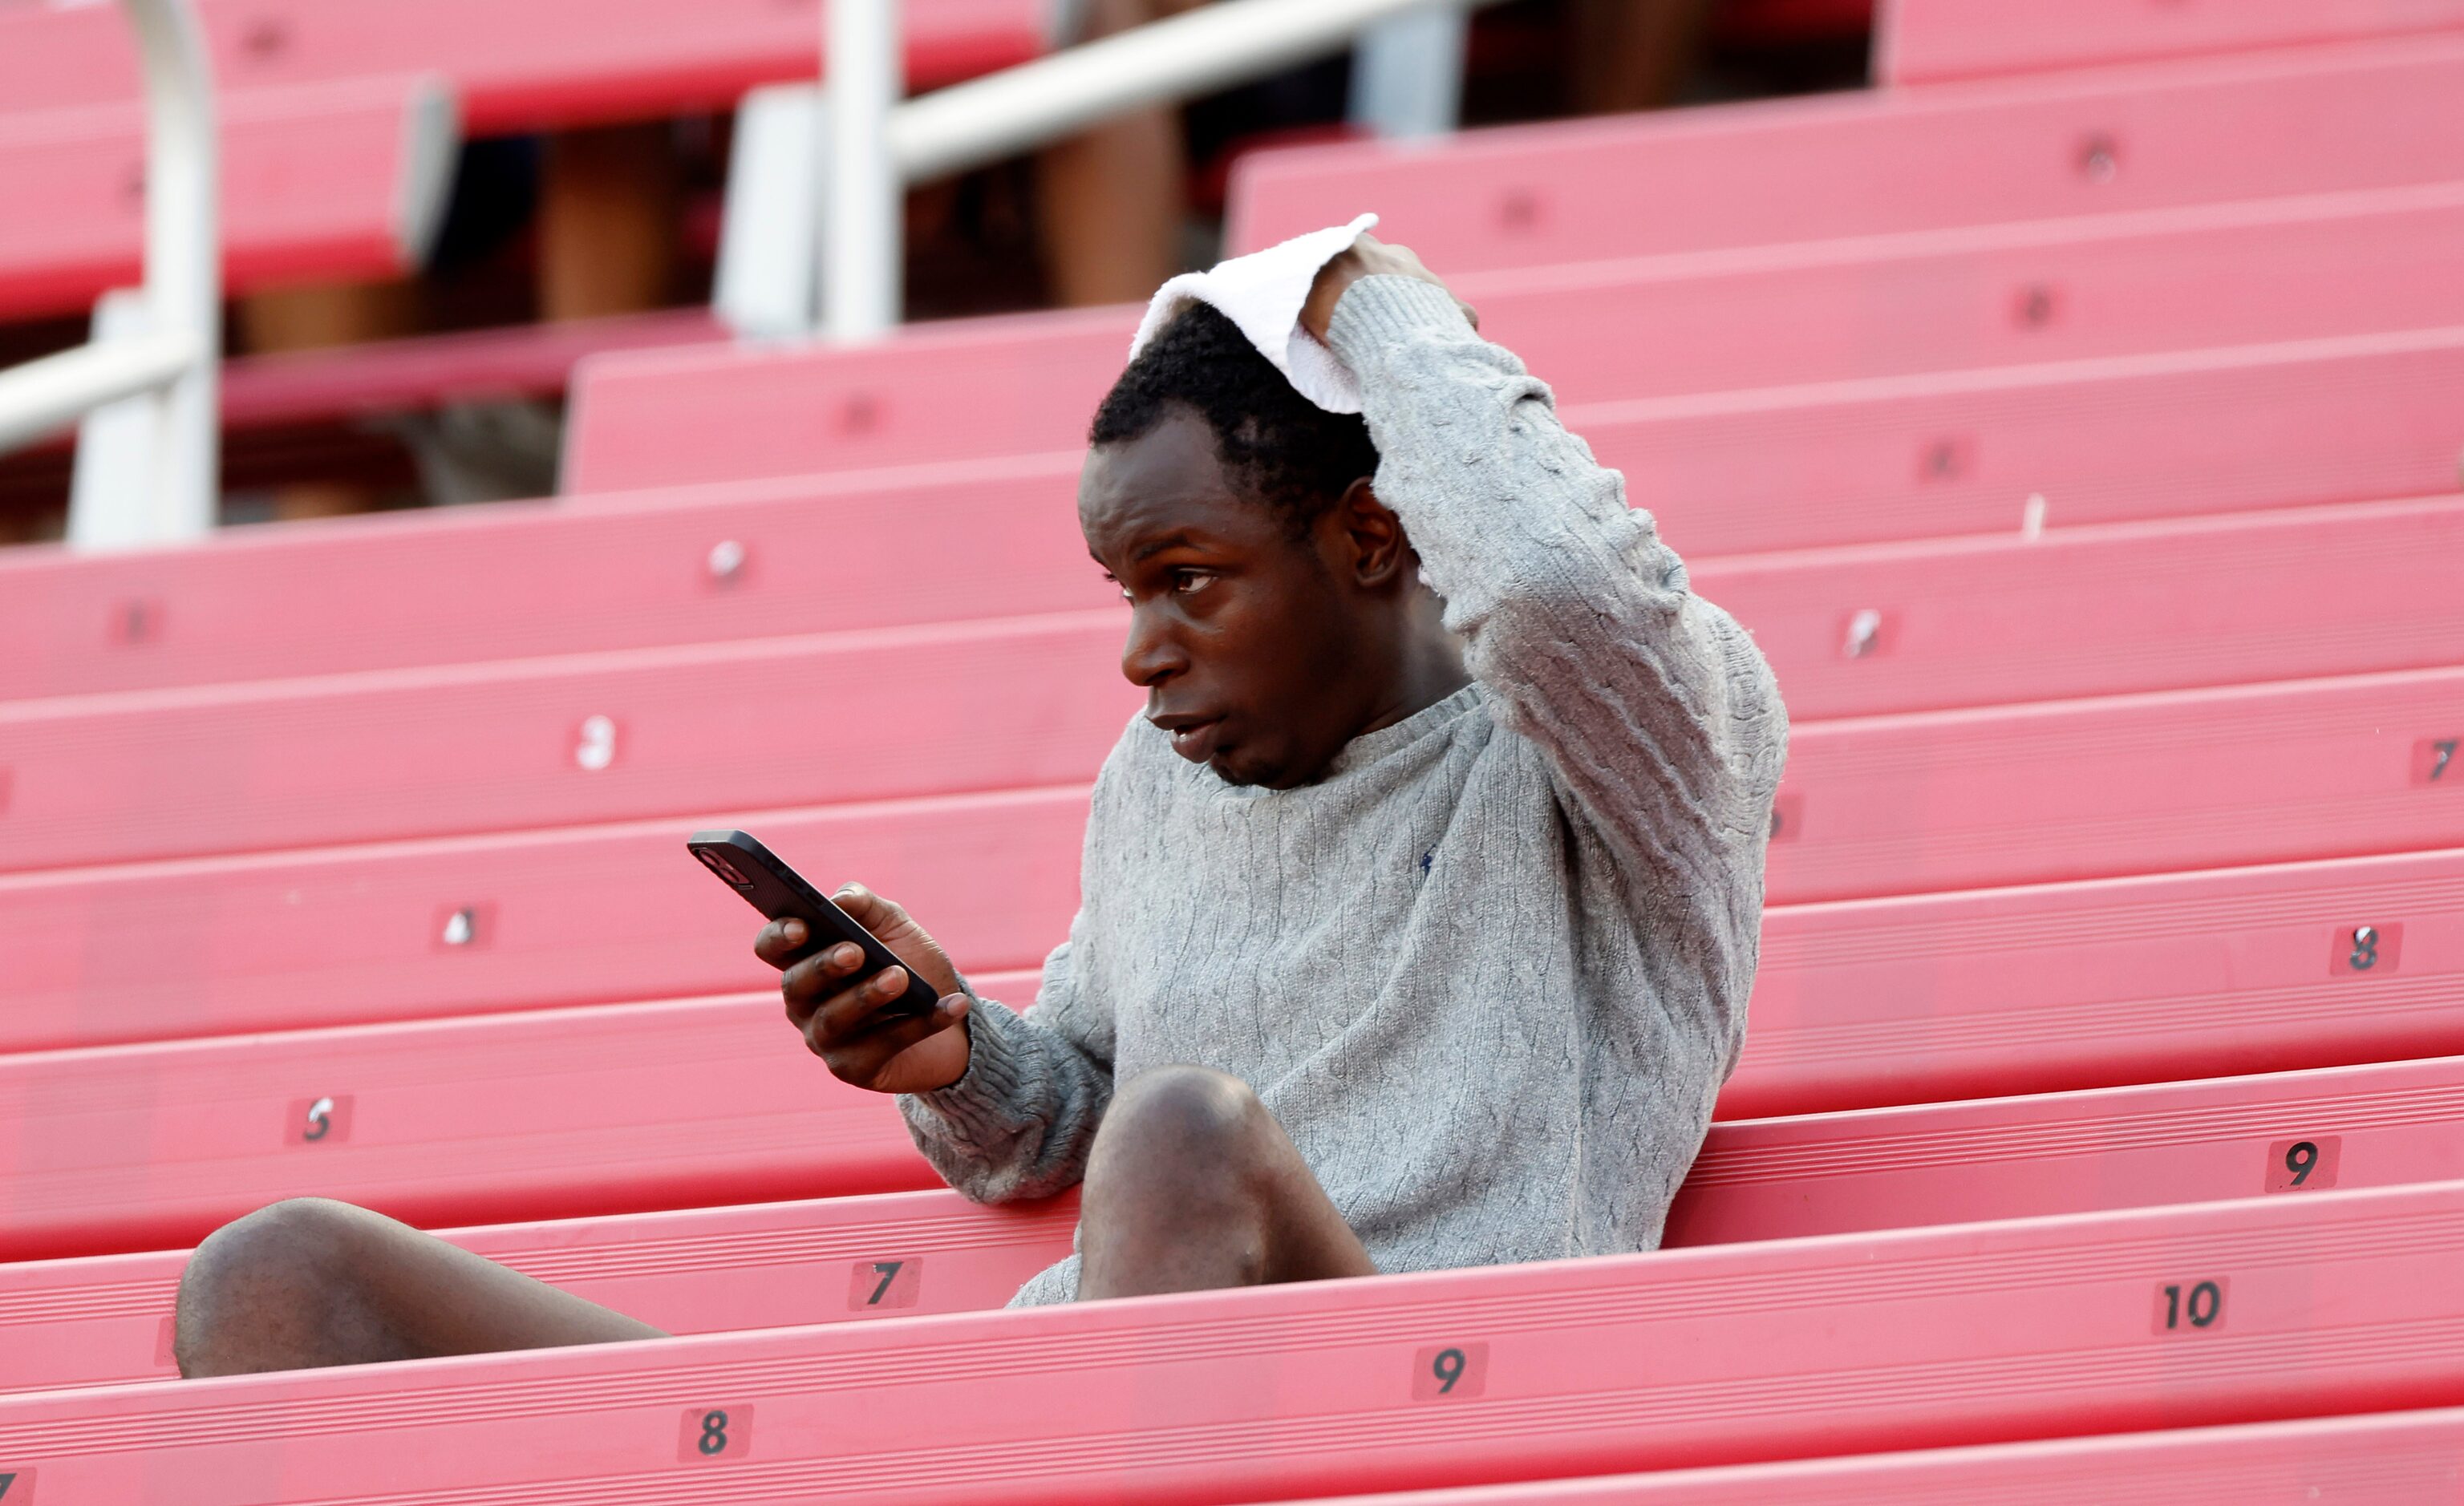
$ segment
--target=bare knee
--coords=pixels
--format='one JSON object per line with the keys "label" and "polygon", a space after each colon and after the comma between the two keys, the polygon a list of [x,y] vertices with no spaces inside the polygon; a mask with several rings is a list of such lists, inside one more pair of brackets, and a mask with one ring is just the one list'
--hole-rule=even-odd
{"label": "bare knee", "polygon": [[1121,1086],[1108,1109],[1089,1162],[1090,1181],[1102,1163],[1146,1165],[1182,1174],[1210,1177],[1239,1172],[1254,1161],[1272,1121],[1253,1091],[1237,1077],[1203,1067],[1173,1064],[1142,1072]]}
{"label": "bare knee", "polygon": [[285,1367],[267,1346],[292,1335],[311,1332],[343,1302],[355,1268],[348,1253],[360,1214],[346,1205],[323,1199],[300,1198],[275,1203],[222,1227],[203,1241],[184,1272],[178,1292],[174,1350],[182,1374],[195,1376]]}

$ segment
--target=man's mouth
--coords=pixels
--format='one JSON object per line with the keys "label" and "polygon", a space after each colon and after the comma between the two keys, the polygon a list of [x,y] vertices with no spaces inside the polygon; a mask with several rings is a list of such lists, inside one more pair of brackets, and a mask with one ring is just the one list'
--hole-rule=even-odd
{"label": "man's mouth", "polygon": [[1221,724],[1222,716],[1193,713],[1150,715],[1151,723],[1169,734],[1175,753],[1192,762],[1204,761],[1213,752],[1217,733]]}

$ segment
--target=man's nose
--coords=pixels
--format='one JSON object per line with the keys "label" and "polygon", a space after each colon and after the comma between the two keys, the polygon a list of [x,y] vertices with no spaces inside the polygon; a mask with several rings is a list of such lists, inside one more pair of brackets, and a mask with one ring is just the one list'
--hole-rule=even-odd
{"label": "man's nose", "polygon": [[1187,667],[1187,656],[1175,640],[1168,623],[1157,620],[1161,615],[1143,609],[1133,609],[1130,630],[1121,660],[1121,671],[1132,684],[1150,689]]}

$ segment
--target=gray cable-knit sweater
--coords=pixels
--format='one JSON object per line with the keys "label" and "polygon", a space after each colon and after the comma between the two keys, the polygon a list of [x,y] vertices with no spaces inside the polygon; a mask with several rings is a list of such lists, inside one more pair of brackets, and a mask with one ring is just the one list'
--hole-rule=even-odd
{"label": "gray cable-knit sweater", "polygon": [[[1077,1183],[1113,1083],[1158,1064],[1199,1063],[1241,1077],[1277,1118],[1381,1270],[1419,1270],[1651,1249],[1737,1055],[1756,960],[1767,832],[1786,748],[1786,715],[1765,660],[1732,618],[1689,592],[1685,568],[1584,445],[1558,425],[1549,391],[1507,352],[1480,338],[1441,289],[1384,275],[1357,282],[1341,300],[1328,342],[1359,378],[1379,464],[1376,493],[1401,517],[1476,682],[1441,703],[1351,743],[1319,783],[1286,791],[1233,787],[1174,753],[1164,732],[1133,719],[1098,776],[1083,852],[1082,906],[1027,1015],[977,1000],[968,1073],[952,1087],[901,1100],[914,1140],[950,1183],[980,1201],[1043,1197]],[[1068,1300],[1076,1288],[1075,1256],[1029,1280],[1017,1303]]]}

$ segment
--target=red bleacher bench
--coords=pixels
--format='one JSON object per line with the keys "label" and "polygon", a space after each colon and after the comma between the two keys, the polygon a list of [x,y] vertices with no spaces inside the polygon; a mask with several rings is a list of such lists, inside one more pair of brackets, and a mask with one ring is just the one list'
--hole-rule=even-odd
{"label": "red bleacher bench", "polygon": [[[2449,1181],[2464,1168],[2464,1058],[1714,1124],[1669,1216],[1663,1244],[1676,1248]],[[451,1232],[451,1241],[671,1332],[695,1334],[1001,1307],[1024,1277],[1070,1252],[1075,1200],[980,1209],[947,1190],[524,1223]],[[186,1251],[0,1266],[0,1392],[158,1377],[171,1370],[160,1330]],[[348,1162],[319,1176],[380,1207],[407,1196],[435,1208],[504,1203],[534,1138],[515,1133],[513,1164],[468,1168],[451,1190],[383,1181]],[[810,1181],[896,1151],[903,1131],[883,1102],[861,1134],[815,1117]],[[706,1146],[719,1129],[706,1120],[652,1111],[675,1137],[674,1156]],[[477,1113],[467,1134],[496,1140],[509,1115]],[[746,1063],[747,1076],[763,1086],[780,1073],[777,1063]],[[397,1125],[396,1168],[419,1139]],[[575,1146],[601,1139],[587,1117],[576,1124]],[[550,1088],[587,1089],[588,1075],[576,1070]],[[99,1174],[125,1169],[94,1154]],[[393,1117],[418,1103],[398,1093]]]}
{"label": "red bleacher bench", "polygon": [[[1574,404],[2370,333],[2396,334],[2464,322],[2464,296],[2453,275],[2453,248],[2464,235],[2464,184],[2270,200],[2038,224],[1475,273],[1453,283],[1482,312],[1483,327]],[[1126,310],[1014,316],[924,331],[883,347],[661,353],[584,364],[565,459],[565,490],[592,491],[1079,447],[1093,407],[1121,370],[1133,323]]]}
{"label": "red bleacher bench", "polygon": [[1726,1123],[1714,1126],[1670,1211],[1663,1242],[1678,1247],[1963,1223],[2456,1180],[2464,1175],[2464,1057]]}
{"label": "red bleacher bench", "polygon": [[[2453,852],[2297,872],[2262,870],[1904,903],[1772,909],[1744,1059],[1720,1099],[1719,1119],[1756,1121],[1714,1144],[1782,1147],[1751,1167],[1705,1158],[1738,1188],[1673,1223],[1672,1241],[1855,1230],[1860,1208],[1904,1222],[1994,1216],[2101,1207],[2060,1197],[2136,1197],[2131,1160],[2079,1164],[2085,1150],[2154,1146],[2156,1200],[2232,1195],[2244,1120],[2284,1126],[2283,1144],[2391,1126],[2429,1162],[2409,1162],[2377,1141],[2365,1152],[2386,1175],[2431,1180],[2458,1149],[2432,1134],[2453,1061],[2421,1089],[2410,1066],[2350,1066],[2192,1087],[2098,1089],[2042,1110],[1992,1111],[1938,1136],[1881,1104],[2090,1080],[2232,1070],[2245,1061],[2306,1066],[2441,1048],[2464,1037],[2464,860]],[[757,994],[0,1057],[0,1258],[33,1258],[192,1242],[214,1224],[286,1194],[326,1191],[428,1225],[930,1186],[888,1102],[840,1085],[812,1061],[781,1021],[775,995]],[[1029,973],[982,974],[979,990],[1024,1005],[1035,986]],[[2194,1121],[2213,1131],[2189,1162],[2165,1161]],[[735,921],[737,986],[763,972],[743,957],[749,922]],[[1841,1104],[1860,1107],[1809,1125],[1771,1118]],[[1947,1182],[1926,1180],[1929,1157],[1966,1155]],[[2019,1163],[2054,1143],[2066,1146],[2040,1177]],[[2153,940],[2119,945],[2120,915]],[[1828,1225],[1770,1223],[1827,1210]],[[1924,1216],[1902,1194],[1954,1211]],[[2068,1114],[2091,1129],[2041,1129]],[[2166,1106],[2206,1092],[2196,1112]]]}
{"label": "red bleacher bench", "polygon": [[2453,1499],[2456,1456],[2464,1448],[2464,1408],[2429,1409],[2262,1424],[2049,1439],[2027,1443],[1445,1490],[1317,1498],[1298,1506],[1830,1506],[1851,1501],[1878,1506],[1973,1506],[1974,1501],[2211,1501],[2237,1506],[2314,1506],[2322,1499],[2386,1506],[2444,1506]]}
{"label": "red bleacher bench", "polygon": [[399,1502],[661,1495],[713,1501],[825,1497],[864,1502],[1236,1499],[1449,1485],[2464,1404],[2464,1188],[2447,1184],[1264,1288],[1014,1313],[954,1315],[203,1382],[149,1384],[0,1398],[0,1467],[67,1499],[207,1506],[338,1500],[381,1493]]}
{"label": "red bleacher bench", "polygon": [[[439,227],[455,155],[454,105],[449,87],[433,76],[392,76],[262,91],[221,99],[221,218],[226,283],[233,291],[280,280],[394,276],[418,263]],[[0,108],[0,317],[14,318],[78,309],[106,289],[140,281],[143,212],[144,129],[139,106],[112,104],[36,111]],[[106,9],[60,14],[120,19]]]}
{"label": "red bleacher bench", "polygon": [[[666,818],[682,824],[714,811],[816,806],[1089,781],[1143,699],[1118,673],[1119,609],[607,654],[596,662],[523,661],[62,701],[0,705],[10,798],[0,873]],[[2463,669],[2431,669],[1797,723],[1778,809],[1767,882],[1774,902],[1835,899],[2435,847],[2464,841],[2455,738],[2464,734]]]}
{"label": "red bleacher bench", "polygon": [[[863,509],[885,583],[913,574],[898,561],[938,556],[932,578],[950,609],[983,615],[958,623],[854,627],[868,598],[807,589],[808,569],[850,570],[842,509],[793,520],[808,566],[765,548],[764,566],[782,570],[768,599],[833,632],[292,680],[0,704],[0,765],[11,784],[0,869],[31,869],[646,818],[708,808],[859,801],[1084,779],[1140,700],[1112,669],[1123,624],[1080,548],[1062,477],[992,511],[1022,546],[999,560],[955,560],[935,542],[944,518],[895,492]],[[1801,720],[2443,666],[2464,631],[2464,503],[2441,500],[2075,531],[2049,540],[1994,539],[1701,561],[1693,584],[1755,632]],[[719,595],[677,569],[634,599],[651,562],[597,572],[549,533],[550,558],[497,558],[508,600],[561,637],[593,621],[651,616],[660,598]],[[851,735],[839,695],[872,696],[879,685],[922,743]],[[440,573],[429,607],[460,600],[476,581]],[[534,565],[572,592],[520,592],[520,570]],[[256,607],[287,626],[298,602],[276,594]],[[386,594],[419,596],[407,571],[394,569]],[[493,646],[511,656],[528,646],[507,634]]]}
{"label": "red bleacher bench", "polygon": [[[2464,333],[2433,357],[2348,360],[2285,373],[2207,372],[2197,412],[2155,380],[2069,390],[2080,421],[2065,432],[2044,386],[1999,389],[1883,427],[1879,415],[1925,407],[1909,400],[1645,419],[1570,417],[1692,565],[1695,587],[1756,630],[1799,715],[1832,715],[2417,666],[2442,662],[2463,594],[2452,497],[2070,529],[2151,508],[2193,506],[2264,458],[2279,458],[2284,500],[2336,491],[2343,456],[2394,479],[2453,488],[2455,448],[2464,448]],[[725,641],[1102,607],[1114,600],[1078,541],[1076,455],[961,469],[738,483],[606,499],[230,531],[198,549],[100,557],[22,549],[0,558],[0,637],[23,647],[0,665],[0,700]],[[2212,410],[2247,423],[2255,453],[2219,453],[2183,440],[2180,469],[2132,465],[2137,436]],[[1896,531],[1965,513],[1983,538],[1805,555],[1845,526]],[[2011,485],[2049,485],[2046,533],[2024,548]],[[2211,559],[2188,597],[2143,584]],[[1785,557],[1722,557],[1719,543],[1787,549]],[[1938,482],[1911,436],[1930,436],[1947,457]],[[2020,598],[2056,615],[2057,634],[2014,610]],[[2288,447],[2312,447],[2322,466],[2304,469]]]}
{"label": "red bleacher bench", "polygon": [[[1079,731],[1078,778],[1048,792],[745,812],[710,804],[625,823],[0,876],[0,925],[12,939],[11,1033],[18,1044],[141,1038],[166,1023],[190,1033],[713,992],[738,985],[746,919],[674,850],[686,829],[728,820],[759,829],[782,850],[829,854],[824,883],[860,876],[933,916],[963,956],[1027,965],[1061,933],[1072,906],[1084,783],[1118,719]],[[1801,724],[1771,844],[1770,899],[1777,905],[2464,845],[2464,803],[2455,799],[2456,669]],[[1002,905],[988,959],[957,928],[984,904]],[[177,985],[165,987],[158,957],[183,959]],[[1001,895],[1037,897],[1027,924]],[[2329,913],[2321,927],[2363,923]]]}
{"label": "red bleacher bench", "polygon": [[[200,0],[197,9],[223,98],[240,101],[259,91],[416,68],[443,74],[460,92],[474,135],[729,108],[752,85],[814,77],[822,65],[824,21],[818,0]],[[136,49],[125,20],[109,5],[78,9],[37,6],[0,12],[0,107],[24,110],[122,101],[139,94]],[[1046,9],[1039,0],[906,0],[901,12],[909,81],[926,88],[1029,59],[1045,49]]]}
{"label": "red bleacher bench", "polygon": [[2236,0],[2225,5],[2168,4],[2141,0],[2068,0],[2057,7],[2013,7],[1991,0],[1884,0],[1878,20],[1872,74],[1879,84],[1904,85],[2256,49],[2311,47],[2324,43],[2415,33],[2464,31],[2464,4],[2456,0]]}
{"label": "red bleacher bench", "polygon": [[[440,1237],[678,1335],[980,1310],[1002,1303],[1029,1277],[1068,1253],[1078,1211],[1075,1191],[1036,1203],[984,1206],[939,1190],[502,1224],[439,1231]],[[169,1377],[177,1372],[165,1332],[189,1250],[0,1264],[0,1394]]]}
{"label": "red bleacher bench", "polygon": [[918,625],[552,660],[424,667],[324,681],[268,682],[66,702],[0,704],[0,741],[11,789],[0,871],[639,820],[722,809],[784,808],[1086,782],[1143,700],[1118,671],[1122,612],[1105,608],[1015,620]]}
{"label": "red bleacher bench", "polygon": [[1938,88],[1908,96],[1865,93],[1474,132],[1438,143],[1358,143],[1251,155],[1235,168],[1227,230],[1232,249],[1244,251],[1373,209],[1386,218],[1382,230],[1449,276],[1477,270],[2016,221],[2464,178],[2464,141],[2453,101],[2464,97],[2464,41],[2430,39]]}
{"label": "red bleacher bench", "polygon": [[2464,1052],[2464,853],[2452,850],[1770,908],[1741,1061],[1719,1100],[1723,1117],[1750,1118],[2428,1057]]}

